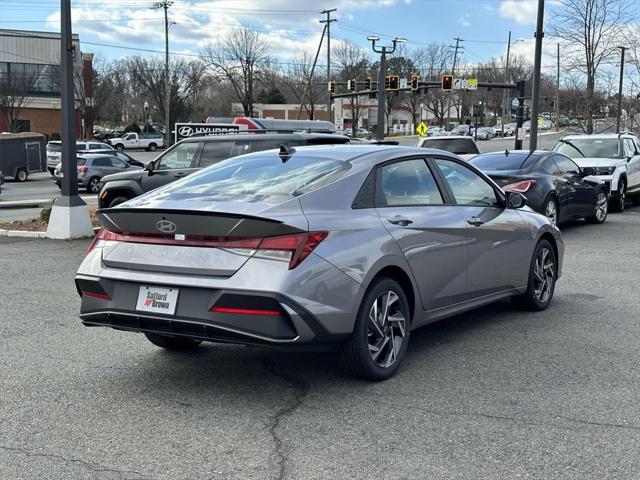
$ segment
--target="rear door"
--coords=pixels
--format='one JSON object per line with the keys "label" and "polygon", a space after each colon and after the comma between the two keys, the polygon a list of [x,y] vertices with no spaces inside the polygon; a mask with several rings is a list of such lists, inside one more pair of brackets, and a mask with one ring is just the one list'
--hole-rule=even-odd
{"label": "rear door", "polygon": [[207,141],[203,147],[199,165],[201,169],[232,157],[231,153],[234,142],[232,139],[225,140]]}
{"label": "rear door", "polygon": [[640,147],[636,139],[626,138],[624,140],[626,147],[627,168],[628,184],[628,191],[633,192],[640,193]]}
{"label": "rear door", "polygon": [[531,257],[531,233],[517,210],[505,208],[503,196],[486,180],[462,161],[435,158],[433,162],[457,205],[455,209],[466,225],[466,243],[468,247],[467,278],[467,292],[471,298],[475,298],[526,285]]}
{"label": "rear door", "polygon": [[[91,166],[92,170],[96,170],[99,174],[100,177],[114,173],[118,171],[113,164],[113,160],[118,160],[108,156],[103,156],[99,157],[96,157],[91,160]],[[96,172],[92,172],[91,175],[94,176]]]}
{"label": "rear door", "polygon": [[424,158],[398,159],[377,168],[376,209],[384,225],[394,238],[407,259],[418,287],[423,308],[429,310],[446,306],[464,300],[466,285],[466,259],[467,253],[465,224],[445,195],[440,190],[433,175]]}
{"label": "rear door", "polygon": [[198,163],[202,148],[202,142],[186,142],[178,144],[155,161],[153,172],[145,171],[141,181],[142,187],[145,192],[156,188],[184,177],[193,172],[198,170]]}
{"label": "rear door", "polygon": [[29,172],[36,172],[41,171],[41,164],[40,159],[41,157],[40,142],[26,142],[25,146],[27,157],[27,167]]}

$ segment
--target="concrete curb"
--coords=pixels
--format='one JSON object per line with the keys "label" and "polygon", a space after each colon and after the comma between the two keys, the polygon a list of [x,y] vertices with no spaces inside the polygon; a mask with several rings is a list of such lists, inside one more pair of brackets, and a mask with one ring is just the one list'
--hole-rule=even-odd
{"label": "concrete curb", "polygon": [[34,200],[30,200],[10,201],[0,202],[0,209],[11,209],[34,208],[43,208],[51,204],[52,200],[50,199],[36,199]]}
{"label": "concrete curb", "polygon": [[46,232],[38,231],[30,231],[12,230],[8,230],[0,229],[0,237],[12,237],[35,238],[46,238]]}

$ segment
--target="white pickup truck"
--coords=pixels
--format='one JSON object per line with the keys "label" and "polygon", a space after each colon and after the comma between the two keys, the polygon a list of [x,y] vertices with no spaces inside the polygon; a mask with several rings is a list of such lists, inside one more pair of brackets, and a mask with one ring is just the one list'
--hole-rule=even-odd
{"label": "white pickup truck", "polygon": [[107,142],[117,150],[121,151],[127,149],[144,149],[150,151],[154,151],[160,147],[164,147],[164,140],[161,134],[139,134],[134,132],[130,132],[118,138],[111,138]]}

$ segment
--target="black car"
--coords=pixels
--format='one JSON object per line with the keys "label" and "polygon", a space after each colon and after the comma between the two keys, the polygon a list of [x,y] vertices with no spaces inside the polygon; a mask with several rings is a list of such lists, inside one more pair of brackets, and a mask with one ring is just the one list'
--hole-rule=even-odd
{"label": "black car", "polygon": [[490,176],[503,190],[522,193],[527,197],[527,204],[534,210],[545,215],[558,224],[574,219],[583,218],[592,223],[604,223],[608,212],[608,197],[606,185],[599,179],[586,175],[575,162],[566,156],[555,152],[541,151],[530,152],[521,150],[507,151],[482,154],[469,161]]}
{"label": "black car", "polygon": [[131,171],[105,176],[102,180],[98,203],[100,208],[110,208],[149,191],[174,181],[198,170],[235,156],[277,148],[283,145],[290,147],[306,145],[325,145],[350,143],[349,137],[340,135],[316,133],[255,133],[250,134],[216,135],[193,137],[184,139],[147,164],[144,170]]}

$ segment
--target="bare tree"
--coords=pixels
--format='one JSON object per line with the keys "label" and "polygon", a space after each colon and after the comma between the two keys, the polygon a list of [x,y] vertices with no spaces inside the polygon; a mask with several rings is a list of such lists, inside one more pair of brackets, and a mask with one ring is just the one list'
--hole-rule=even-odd
{"label": "bare tree", "polygon": [[[348,42],[342,42],[332,49],[332,61],[338,64],[340,69],[338,76],[340,80],[345,81],[353,79],[357,80],[366,77],[369,70],[369,60],[365,51],[353,44]],[[366,107],[362,100],[362,96],[356,95],[348,96],[346,104],[350,111],[351,115],[353,132],[355,133],[360,124],[360,119],[361,111]]]}
{"label": "bare tree", "polygon": [[625,27],[630,19],[630,13],[635,0],[559,0],[560,4],[555,12],[552,34],[565,40],[571,45],[578,48],[578,54],[584,60],[575,62],[575,67],[583,71],[586,76],[586,102],[585,107],[586,127],[587,133],[593,133],[593,117],[596,112],[594,98],[596,87],[596,75],[603,62],[612,57],[621,38]]}
{"label": "bare tree", "polygon": [[316,105],[323,100],[324,91],[317,80],[318,74],[317,70],[311,75],[313,63],[313,57],[306,52],[304,52],[292,60],[288,72],[283,78],[285,84],[297,102],[301,104],[306,112],[309,119],[313,120],[315,116]]}
{"label": "bare tree", "polygon": [[18,122],[21,112],[25,105],[28,95],[32,92],[38,81],[39,77],[38,73],[25,73],[11,74],[5,72],[0,74],[0,112],[5,118],[10,131],[14,132],[18,130]]}
{"label": "bare tree", "polygon": [[[442,75],[449,72],[450,66],[452,62],[453,53],[447,45],[434,43],[426,47],[415,52],[413,56],[417,68],[422,80],[439,81]],[[448,95],[450,94],[445,94],[439,89],[426,89],[423,96],[422,103],[427,111],[431,113],[435,118],[437,123],[442,126],[447,113],[447,108],[449,100]]]}
{"label": "bare tree", "polygon": [[266,69],[269,63],[267,41],[262,34],[253,29],[243,26],[233,30],[221,40],[212,47],[207,47],[202,55],[205,62],[210,69],[213,76],[219,80],[224,79],[231,84],[238,100],[242,104],[245,116],[254,116],[253,108],[255,84],[259,79],[261,72]]}
{"label": "bare tree", "polygon": [[[187,61],[183,60],[174,60],[169,64],[170,108],[170,125],[165,127],[170,129],[175,122],[180,119],[187,119],[191,116],[193,102],[199,98],[202,85],[206,80],[204,64],[198,60]],[[164,118],[164,98],[165,94],[163,64],[162,60],[155,58],[131,57],[126,60],[125,64],[132,90],[142,97],[151,99],[150,103],[156,106],[160,118]]]}

